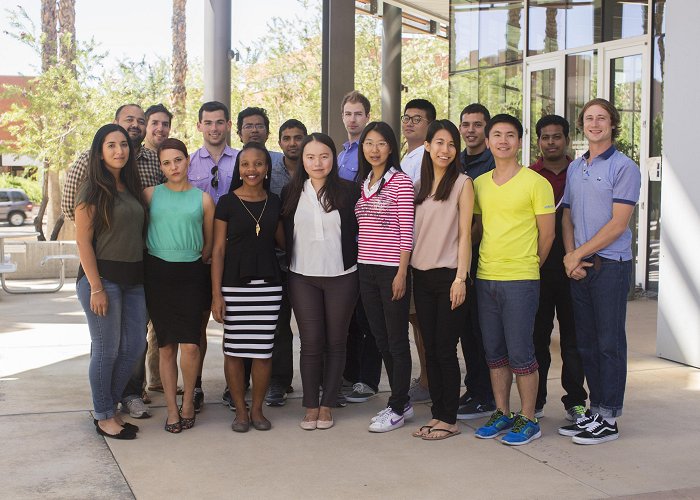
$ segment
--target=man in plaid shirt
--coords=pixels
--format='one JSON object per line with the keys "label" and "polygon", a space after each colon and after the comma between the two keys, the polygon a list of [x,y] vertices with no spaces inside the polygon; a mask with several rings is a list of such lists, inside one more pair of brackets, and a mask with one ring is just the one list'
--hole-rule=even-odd
{"label": "man in plaid shirt", "polygon": [[[143,188],[161,184],[165,180],[160,169],[157,153],[142,146],[146,131],[146,121],[143,109],[138,104],[127,104],[119,107],[116,112],[114,122],[122,127],[127,131],[132,142],[136,148],[136,160]],[[76,194],[85,174],[89,160],[89,149],[80,154],[80,155],[66,173],[61,204],[61,208],[66,217],[74,222],[74,206]]]}
{"label": "man in plaid shirt", "polygon": [[[157,152],[141,146],[146,134],[146,121],[143,109],[138,104],[126,104],[119,107],[116,112],[114,122],[126,130],[136,150],[136,161],[143,189],[144,188],[160,184],[166,180],[161,171]],[[150,411],[142,399],[145,376],[145,359],[146,351],[144,350],[141,360],[135,365],[134,370],[122,396],[122,409],[129,412],[130,416],[134,418],[147,418],[151,416]],[[76,194],[85,176],[89,160],[89,149],[82,153],[68,170],[66,174],[61,204],[61,208],[66,217],[74,221],[74,214]]]}

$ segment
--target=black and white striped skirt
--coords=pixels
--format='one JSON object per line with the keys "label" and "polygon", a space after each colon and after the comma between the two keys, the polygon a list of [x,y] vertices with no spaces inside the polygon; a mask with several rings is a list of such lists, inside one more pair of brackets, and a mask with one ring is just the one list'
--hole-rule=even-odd
{"label": "black and white striped skirt", "polygon": [[246,285],[231,287],[222,285],[222,292],[226,305],[224,324],[224,355],[248,358],[271,358],[274,344],[274,335],[282,299],[282,285],[270,285],[263,280],[253,280]]}

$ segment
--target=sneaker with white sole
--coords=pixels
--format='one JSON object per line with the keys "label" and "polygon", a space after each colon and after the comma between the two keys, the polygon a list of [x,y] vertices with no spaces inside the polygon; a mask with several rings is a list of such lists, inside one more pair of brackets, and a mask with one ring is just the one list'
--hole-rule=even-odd
{"label": "sneaker with white sole", "polygon": [[196,387],[193,394],[193,398],[195,413],[201,412],[204,402],[204,393],[201,387],[198,388]]}
{"label": "sneaker with white sole", "polygon": [[501,434],[509,432],[515,422],[515,415],[512,413],[506,415],[498,408],[491,416],[485,425],[475,430],[474,436],[481,439],[491,439],[496,437]]}
{"label": "sneaker with white sole", "polygon": [[370,424],[369,429],[370,432],[380,433],[387,432],[400,428],[405,424],[405,415],[399,415],[390,408],[387,410],[373,422]]}
{"label": "sneaker with white sole", "polygon": [[[405,405],[404,410],[404,414],[405,420],[411,420],[414,416],[414,410],[410,402]],[[392,411],[390,407],[386,407],[380,411],[373,417],[371,418],[370,422],[373,423],[386,413]]]}
{"label": "sneaker with white sole", "polygon": [[265,405],[273,407],[280,407],[285,405],[287,397],[286,388],[275,384],[271,384],[268,389],[267,393],[265,397]]}
{"label": "sneaker with white sole", "polygon": [[566,420],[572,422],[576,422],[581,419],[586,417],[586,410],[585,406],[581,405],[576,405],[566,409]]}
{"label": "sneaker with white sole", "polygon": [[430,393],[428,388],[424,387],[418,383],[409,389],[408,394],[412,403],[426,403],[431,402],[431,398]]}
{"label": "sneaker with white sole", "polygon": [[367,401],[373,397],[378,393],[367,385],[361,382],[359,382],[355,384],[354,383],[352,392],[346,396],[347,401],[353,403],[362,403]]}
{"label": "sneaker with white sole", "polygon": [[579,419],[574,423],[570,425],[559,427],[558,432],[560,435],[573,437],[586,430],[591,426],[603,421],[602,417],[597,414],[593,415],[588,410],[585,416]]}
{"label": "sneaker with white sole", "polygon": [[572,437],[572,441],[577,444],[588,445],[594,445],[618,439],[619,435],[617,424],[611,424],[607,421],[603,419],[602,422],[598,421],[591,425],[584,431]]}
{"label": "sneaker with white sole", "polygon": [[501,439],[501,443],[511,446],[516,446],[528,444],[532,441],[541,437],[541,432],[540,427],[537,421],[533,421],[520,414],[516,416],[512,429]]}
{"label": "sneaker with white sole", "polygon": [[456,418],[460,420],[468,420],[482,418],[490,416],[496,409],[494,402],[486,403],[481,403],[474,399],[470,399],[467,403],[459,407]]}
{"label": "sneaker with white sole", "polygon": [[138,419],[150,418],[151,416],[150,410],[144,403],[141,398],[137,397],[128,401],[124,404],[122,404],[122,412],[129,413],[130,417]]}
{"label": "sneaker with white sole", "polygon": [[544,417],[544,408],[542,407],[540,408],[535,408],[535,412],[534,414],[535,418],[539,419]]}

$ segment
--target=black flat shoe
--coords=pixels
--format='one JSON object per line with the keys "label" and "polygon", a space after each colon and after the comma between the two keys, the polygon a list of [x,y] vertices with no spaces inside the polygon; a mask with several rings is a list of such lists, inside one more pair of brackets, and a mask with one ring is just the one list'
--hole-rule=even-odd
{"label": "black flat shoe", "polygon": [[136,438],[136,434],[135,433],[124,428],[117,434],[110,434],[103,430],[97,424],[96,428],[96,432],[100,435],[111,438],[121,440],[132,440]]}
{"label": "black flat shoe", "polygon": [[[139,428],[139,427],[133,424],[126,422],[121,426],[126,430],[128,430],[134,433],[138,433],[140,429]],[[97,419],[93,419],[93,422],[95,426],[97,426],[99,421]]]}

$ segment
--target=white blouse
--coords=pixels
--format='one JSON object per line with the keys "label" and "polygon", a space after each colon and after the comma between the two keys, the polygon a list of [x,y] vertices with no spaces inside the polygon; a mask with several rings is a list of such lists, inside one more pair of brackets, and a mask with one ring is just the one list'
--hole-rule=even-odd
{"label": "white blouse", "polygon": [[357,269],[356,265],[346,270],[344,266],[341,239],[341,222],[338,210],[334,210],[327,214],[324,209],[310,180],[306,179],[294,217],[293,251],[289,269],[295,273],[307,276],[326,277],[339,276],[352,273]]}

